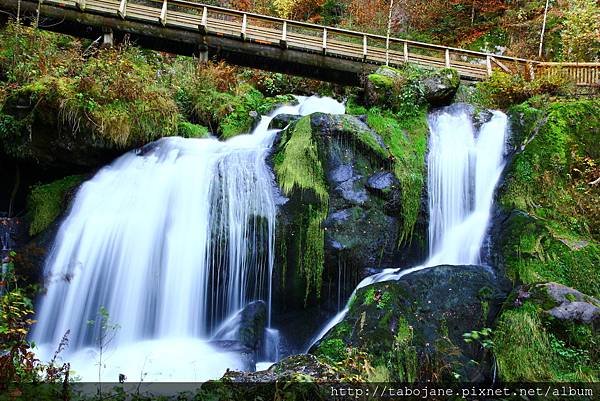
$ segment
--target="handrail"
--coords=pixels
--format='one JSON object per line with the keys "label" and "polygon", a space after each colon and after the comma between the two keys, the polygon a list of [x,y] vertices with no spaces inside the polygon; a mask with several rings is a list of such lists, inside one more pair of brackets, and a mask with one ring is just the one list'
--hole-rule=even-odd
{"label": "handrail", "polygon": [[[280,18],[276,17],[215,6],[183,0],[167,0],[167,2],[176,5],[185,6],[189,8],[203,8],[205,7],[209,10],[218,11],[222,13],[240,16],[246,15],[255,18],[269,21],[282,23],[286,22],[288,26],[293,25],[322,30],[326,29],[330,32],[335,32],[358,37],[366,37],[379,40],[387,40],[386,36],[357,31],[311,23]],[[420,47],[439,50],[447,50],[483,57],[492,56],[498,59],[516,62],[539,64],[539,61],[476,51],[472,50],[439,45],[416,41],[394,37],[390,37],[390,42],[405,43]],[[160,0],[149,0],[153,2],[160,2]]]}

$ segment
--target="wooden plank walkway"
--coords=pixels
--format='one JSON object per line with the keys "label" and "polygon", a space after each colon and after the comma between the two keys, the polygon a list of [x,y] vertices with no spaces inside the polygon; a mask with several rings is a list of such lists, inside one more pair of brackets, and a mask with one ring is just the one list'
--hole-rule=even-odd
{"label": "wooden plank walkway", "polygon": [[[316,54],[334,60],[331,68],[335,69],[335,60],[346,60],[375,68],[380,65],[400,66],[405,63],[411,63],[427,68],[437,68],[450,67],[455,68],[463,79],[484,80],[497,70],[522,75],[530,79],[539,74],[565,74],[579,86],[600,86],[600,63],[547,63],[531,60],[498,55],[395,38],[354,31],[283,19],[181,0],[44,0],[40,8],[42,17],[53,7],[65,10],[75,10],[79,13],[141,23],[161,28],[193,33],[203,38],[214,37],[238,41],[240,45],[247,44],[260,45],[253,48],[255,53],[261,53],[260,47],[298,51],[309,57]],[[23,0],[22,3],[33,3],[37,6],[38,0]],[[346,68],[340,61],[339,69]],[[7,0],[0,0],[1,5]]]}

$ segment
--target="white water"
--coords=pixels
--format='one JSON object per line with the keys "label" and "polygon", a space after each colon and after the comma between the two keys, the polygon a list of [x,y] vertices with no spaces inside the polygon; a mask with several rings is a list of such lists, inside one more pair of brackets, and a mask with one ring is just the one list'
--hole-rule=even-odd
{"label": "white water", "polygon": [[301,98],[298,106],[283,106],[268,117],[264,117],[252,134],[237,136],[224,143],[214,138],[200,139],[164,138],[136,152],[127,153],[100,171],[79,189],[70,212],[60,228],[45,267],[47,293],[42,298],[32,338],[39,345],[41,358],[49,360],[65,332],[70,331],[69,347],[64,356],[84,381],[98,380],[98,345],[101,334],[98,312],[101,307],[106,308],[111,322],[120,325],[106,336],[112,338],[102,355],[101,380],[116,381],[120,372],[132,380],[157,381],[200,381],[221,376],[227,368],[238,369],[244,368],[235,354],[215,350],[206,340],[218,325],[253,300],[261,299],[267,301],[269,320],[271,305],[271,281],[274,258],[274,231],[276,208],[274,198],[274,176],[264,161],[277,131],[267,129],[275,114],[308,114],[318,111],[341,114],[345,112],[343,105],[330,98]]}
{"label": "white water", "polygon": [[[454,105],[431,115],[429,119],[430,130],[429,151],[427,161],[428,166],[429,244],[429,258],[424,264],[404,270],[396,269],[386,269],[381,272],[363,279],[356,288],[350,298],[361,288],[373,283],[398,279],[413,272],[440,265],[475,265],[481,263],[480,254],[489,223],[495,188],[501,176],[504,164],[508,120],[506,115],[494,110],[491,120],[476,130],[472,123],[469,109],[462,105]],[[349,309],[348,303],[345,308],[329,321],[311,342],[310,347],[315,343],[344,318]]]}

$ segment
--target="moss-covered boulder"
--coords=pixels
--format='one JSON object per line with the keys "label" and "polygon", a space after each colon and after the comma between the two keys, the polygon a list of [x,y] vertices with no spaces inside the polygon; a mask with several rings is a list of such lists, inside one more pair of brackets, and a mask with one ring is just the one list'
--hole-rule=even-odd
{"label": "moss-covered boulder", "polygon": [[428,103],[433,106],[443,106],[451,103],[457,91],[460,84],[460,77],[457,70],[450,68],[446,68],[426,74],[422,80],[424,91],[424,96]]}
{"label": "moss-covered boulder", "polygon": [[490,376],[488,354],[481,344],[464,342],[465,335],[482,330],[490,325],[507,293],[506,283],[499,281],[486,267],[474,266],[438,266],[415,272],[405,276],[399,280],[376,283],[359,289],[349,302],[349,311],[342,321],[334,327],[312,348],[310,352],[336,362],[342,362],[358,351],[365,352],[372,367],[387,372],[387,379],[400,381],[449,380],[481,380]]}
{"label": "moss-covered boulder", "polygon": [[493,329],[491,340],[500,378],[506,381],[544,381],[597,382],[600,378],[600,355],[599,351],[600,326],[598,322],[600,318],[599,300],[571,288],[555,283],[540,283],[533,285],[524,285],[515,290]]}
{"label": "moss-covered boulder", "polygon": [[[348,115],[333,115],[314,113],[292,123],[280,136],[273,158],[274,168],[279,185],[287,198],[284,202],[278,224],[279,275],[282,304],[301,306],[306,303],[314,303],[326,289],[331,307],[343,302],[366,273],[366,269],[391,266],[410,253],[406,248],[398,247],[403,225],[403,217],[398,206],[406,195],[393,169],[395,161],[385,140],[359,118]],[[387,183],[383,183],[382,174],[387,178]]]}
{"label": "moss-covered boulder", "polygon": [[368,106],[388,107],[393,110],[398,111],[414,105],[425,103],[433,107],[447,105],[451,103],[460,85],[460,78],[458,73],[455,69],[447,68],[432,71],[419,69],[413,66],[407,66],[401,69],[384,66],[379,68],[372,74],[368,75],[365,81],[365,101]]}

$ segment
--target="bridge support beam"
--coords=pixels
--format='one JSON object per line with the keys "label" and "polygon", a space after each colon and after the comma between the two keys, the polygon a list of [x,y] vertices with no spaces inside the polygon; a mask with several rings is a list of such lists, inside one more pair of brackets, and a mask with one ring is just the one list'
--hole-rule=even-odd
{"label": "bridge support beam", "polygon": [[114,45],[114,34],[112,29],[110,28],[103,28],[102,31],[103,32],[102,39],[102,47],[113,47]]}
{"label": "bridge support beam", "polygon": [[209,61],[209,49],[208,45],[204,36],[203,36],[197,50],[197,56],[200,63],[205,63]]}

